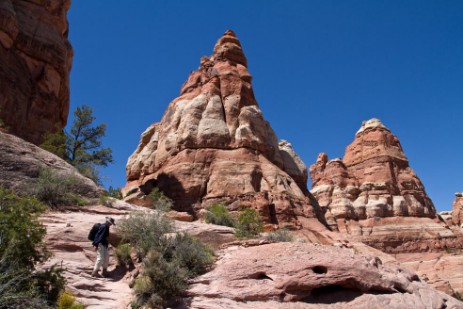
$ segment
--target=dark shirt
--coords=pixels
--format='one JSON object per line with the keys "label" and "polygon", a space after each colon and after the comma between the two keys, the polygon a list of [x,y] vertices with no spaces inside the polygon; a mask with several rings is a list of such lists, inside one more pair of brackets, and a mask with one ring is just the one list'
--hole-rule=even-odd
{"label": "dark shirt", "polygon": [[96,247],[97,246],[100,244],[106,247],[108,247],[109,229],[109,225],[106,223],[102,224],[101,224],[95,236],[95,239],[92,244]]}

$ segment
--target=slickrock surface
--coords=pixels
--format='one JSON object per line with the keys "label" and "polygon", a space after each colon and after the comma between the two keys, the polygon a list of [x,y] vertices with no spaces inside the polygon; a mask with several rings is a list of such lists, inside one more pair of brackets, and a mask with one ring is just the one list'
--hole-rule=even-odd
{"label": "slickrock surface", "polygon": [[79,180],[79,186],[77,190],[80,195],[87,197],[98,197],[102,189],[89,179],[79,174],[75,168],[57,156],[42,149],[16,136],[0,131],[0,185],[21,193],[30,192],[33,186],[37,181],[40,171],[45,168],[48,168],[59,174],[66,175],[72,175]]}
{"label": "slickrock surface", "polygon": [[42,142],[44,134],[61,129],[66,125],[69,108],[69,74],[71,67],[73,53],[72,48],[67,38],[68,34],[68,25],[66,13],[70,5],[70,0],[31,1],[21,0],[1,0],[0,5],[0,117],[11,133],[21,137],[33,143],[38,144]]}
{"label": "slickrock surface", "polygon": [[320,154],[315,164],[309,168],[312,179],[312,194],[316,197],[329,225],[335,230],[349,234],[352,240],[363,241],[379,249],[390,252],[409,252],[439,250],[446,247],[459,248],[463,246],[462,233],[449,230],[444,223],[439,221],[433,204],[427,195],[423,185],[410,166],[397,137],[377,119],[372,119],[363,123],[352,144],[348,146],[343,159],[328,160],[327,154]]}
{"label": "slickrock surface", "polygon": [[195,279],[188,293],[192,297],[191,308],[463,308],[463,303],[441,292],[437,292],[421,281],[416,274],[397,267],[384,267],[379,259],[371,256],[356,255],[353,250],[303,243],[276,243],[246,248],[235,246],[224,249],[213,270]]}
{"label": "slickrock surface", "polygon": [[402,266],[415,271],[420,277],[425,279],[429,285],[438,290],[446,293],[450,295],[455,295],[456,292],[463,296],[463,250],[455,250],[455,253],[450,249],[448,253],[444,251],[436,253],[408,253],[395,255],[395,258],[400,262]]}
{"label": "slickrock surface", "polygon": [[[287,223],[300,227],[297,217],[313,218],[322,217],[318,207],[311,200],[306,187],[307,175],[306,167],[287,141],[278,143],[275,134],[269,124],[264,118],[254,96],[251,82],[252,78],[247,68],[247,61],[238,39],[232,31],[228,30],[218,41],[211,57],[202,57],[199,69],[191,73],[181,90],[180,96],[170,103],[161,121],[150,126],[141,136],[139,146],[129,159],[126,168],[128,184],[124,188],[124,193],[130,193],[138,189],[147,194],[153,186],[159,187],[166,195],[174,200],[176,210],[185,211],[196,215],[199,210],[215,202],[225,202],[231,210],[241,206],[258,208],[266,223],[273,224]],[[129,194],[128,201],[135,202],[134,196]]]}
{"label": "slickrock surface", "polygon": [[[47,233],[45,241],[53,256],[47,263],[47,265],[57,264],[66,269],[64,275],[67,281],[67,287],[76,297],[78,301],[85,305],[87,309],[119,309],[126,308],[132,296],[128,283],[130,274],[125,270],[116,267],[116,262],[114,256],[114,248],[110,246],[110,257],[109,278],[92,278],[91,274],[96,258],[96,253],[92,249],[91,241],[87,240],[88,232],[95,223],[103,223],[108,215],[112,216],[117,222],[124,216],[126,212],[101,206],[96,207],[83,207],[78,211],[56,212],[49,212],[40,219],[46,227]],[[116,245],[111,240],[111,245]],[[110,232],[114,232],[113,226]]]}
{"label": "slickrock surface", "polygon": [[[132,291],[129,287],[129,283],[133,278],[137,270],[128,270],[116,266],[113,246],[117,246],[117,241],[121,238],[117,229],[118,222],[132,212],[154,212],[149,209],[132,205],[117,200],[112,202],[112,207],[98,206],[88,206],[67,208],[67,211],[57,212],[58,211],[49,212],[41,217],[41,221],[45,226],[47,230],[45,241],[49,250],[53,253],[52,257],[44,266],[49,266],[54,264],[61,265],[65,270],[64,275],[67,281],[67,288],[76,296],[77,300],[85,305],[87,309],[116,309],[129,308],[128,304],[132,298]],[[88,233],[94,223],[104,222],[106,216],[112,216],[116,221],[116,226],[111,227],[110,236],[110,257],[109,278],[92,278],[90,275],[96,259],[96,253],[92,249],[91,242],[87,239]],[[224,243],[237,239],[233,236],[234,229],[228,227],[192,222],[184,222],[174,221],[178,232],[187,232],[210,244],[213,248],[217,248]]]}
{"label": "slickrock surface", "polygon": [[452,211],[452,223],[457,226],[461,228],[463,228],[463,193],[455,193],[456,197],[453,204]]}

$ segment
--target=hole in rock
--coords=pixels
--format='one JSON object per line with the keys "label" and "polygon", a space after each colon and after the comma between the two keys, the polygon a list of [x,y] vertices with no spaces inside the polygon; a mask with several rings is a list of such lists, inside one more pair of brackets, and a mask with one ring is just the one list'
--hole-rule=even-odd
{"label": "hole in rock", "polygon": [[259,273],[252,274],[247,278],[258,280],[267,280],[265,279],[273,281],[273,279],[266,275],[265,272],[257,272]]}
{"label": "hole in rock", "polygon": [[327,272],[327,267],[319,265],[312,268],[312,269],[314,273],[319,274],[326,274]]}
{"label": "hole in rock", "polygon": [[363,294],[360,290],[351,289],[336,285],[323,286],[325,287],[316,288],[311,291],[311,295],[301,300],[302,301],[308,303],[330,304],[340,302],[349,302],[362,295]]}

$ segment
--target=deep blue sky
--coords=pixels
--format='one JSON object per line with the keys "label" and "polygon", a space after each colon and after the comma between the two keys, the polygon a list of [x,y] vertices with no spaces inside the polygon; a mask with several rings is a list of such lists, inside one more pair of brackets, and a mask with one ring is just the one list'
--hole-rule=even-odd
{"label": "deep blue sky", "polygon": [[112,148],[115,163],[100,172],[106,176],[105,186],[122,187],[125,183],[125,163],[138,144],[140,134],[151,124],[160,120],[169,102],[178,96],[180,88],[190,72],[198,68],[201,55],[210,55],[217,39],[228,29],[233,29],[241,41],[253,78],[254,91],[264,116],[270,123],[279,138],[290,141],[307,166],[313,164],[319,152],[326,152],[330,158],[343,157],[346,146],[352,142],[362,120],[378,117],[399,138],[412,167],[425,185],[427,192],[439,210],[450,209],[456,191],[463,190],[463,22],[463,1],[403,1],[326,1],[295,1],[211,1],[147,0],[141,1],[73,0],[68,16],[70,27],[70,40],[74,48],[74,58],[71,76],[71,111],[68,123],[72,123],[72,111],[81,104],[92,106],[98,123],[106,123],[108,127],[104,145]]}

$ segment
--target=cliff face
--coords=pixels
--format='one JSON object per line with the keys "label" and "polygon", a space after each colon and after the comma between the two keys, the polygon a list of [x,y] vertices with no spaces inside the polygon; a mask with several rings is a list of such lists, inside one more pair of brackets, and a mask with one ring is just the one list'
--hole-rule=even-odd
{"label": "cliff face", "polygon": [[411,168],[397,137],[377,119],[372,119],[363,123],[354,140],[346,149],[344,159],[336,159],[329,161],[325,153],[320,154],[315,164],[309,168],[313,183],[311,193],[315,196],[324,212],[328,224],[335,230],[349,234],[353,238],[367,243],[382,250],[391,252],[416,251],[423,251],[448,247],[461,247],[461,243],[456,235],[439,222],[433,203],[426,194],[423,184]]}
{"label": "cliff face", "polygon": [[66,125],[69,108],[69,76],[72,59],[72,48],[67,39],[68,33],[68,25],[66,13],[70,5],[70,0],[32,1],[18,0],[1,0],[0,5],[0,118],[9,132],[35,144],[40,144],[45,134],[61,129]]}
{"label": "cliff face", "polygon": [[460,227],[463,228],[463,193],[456,193],[455,195],[456,197],[453,204],[452,211],[452,224]]}
{"label": "cliff face", "polygon": [[257,207],[268,223],[296,222],[298,216],[312,218],[316,217],[317,209],[312,205],[306,188],[307,174],[306,167],[287,141],[277,142],[275,134],[269,124],[264,118],[255,98],[251,84],[252,78],[247,68],[247,60],[243,52],[239,41],[233,32],[229,30],[218,40],[211,57],[202,57],[199,69],[191,73],[181,90],[180,96],[170,103],[161,121],[151,126],[142,134],[139,146],[129,159],[126,167],[128,183],[124,191],[129,192],[138,187],[146,193],[155,185],[176,202],[176,209],[194,212],[215,202],[226,202],[231,210],[243,206],[252,206]]}

